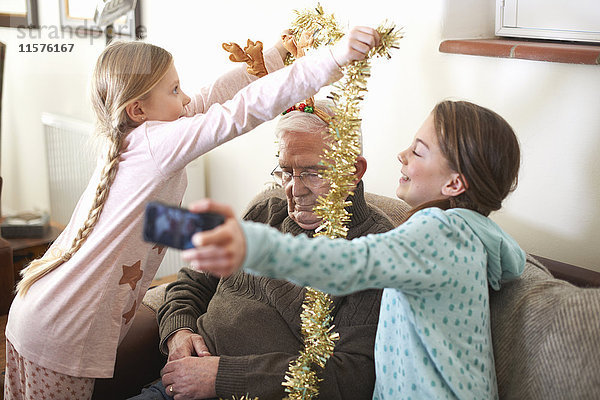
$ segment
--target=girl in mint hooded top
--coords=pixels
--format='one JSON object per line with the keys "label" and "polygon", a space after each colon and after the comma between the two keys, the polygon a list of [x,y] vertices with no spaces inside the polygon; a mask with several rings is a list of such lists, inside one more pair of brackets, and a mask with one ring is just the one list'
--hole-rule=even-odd
{"label": "girl in mint hooded top", "polygon": [[[491,336],[488,286],[499,291],[501,282],[519,276],[524,268],[525,254],[515,241],[487,216],[492,211],[500,209],[502,201],[516,186],[520,157],[519,145],[511,127],[496,113],[471,103],[445,101],[437,105],[416,135],[413,145],[398,155],[403,167],[397,195],[415,208],[410,218],[394,230],[349,241],[287,236],[259,224],[244,222],[241,226],[231,217],[223,227],[194,236],[196,247],[183,255],[195,268],[224,275],[241,264],[251,272],[276,278],[284,278],[338,295],[370,288],[384,288],[375,347],[376,381],[373,399],[498,399]],[[222,206],[202,201],[192,208],[196,211],[214,210],[233,215]],[[218,243],[220,247],[208,246]]]}

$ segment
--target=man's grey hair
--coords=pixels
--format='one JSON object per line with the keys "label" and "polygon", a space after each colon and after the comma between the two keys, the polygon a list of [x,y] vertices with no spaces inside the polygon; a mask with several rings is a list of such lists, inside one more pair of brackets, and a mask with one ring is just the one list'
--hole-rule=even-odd
{"label": "man's grey hair", "polygon": [[[319,133],[327,132],[328,125],[320,118],[312,113],[308,113],[296,110],[296,111],[289,112],[281,117],[278,122],[275,129],[275,134],[278,141],[280,141],[281,137],[284,132],[296,132]],[[321,100],[315,100],[315,107],[320,109],[329,115],[334,116],[333,107],[333,102],[328,99],[323,99]],[[360,155],[362,155],[363,146],[362,145],[362,132],[360,132]]]}

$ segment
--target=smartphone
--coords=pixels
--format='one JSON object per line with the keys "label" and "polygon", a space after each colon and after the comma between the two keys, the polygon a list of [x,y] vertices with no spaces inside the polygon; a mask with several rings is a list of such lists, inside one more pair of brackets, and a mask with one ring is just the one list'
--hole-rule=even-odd
{"label": "smartphone", "polygon": [[191,241],[191,237],[197,232],[201,231],[210,230],[223,223],[225,219],[222,215],[213,213],[194,213],[186,209],[157,202],[149,202],[146,207],[145,211],[143,231],[143,237],[145,241],[179,249],[188,249],[194,247]]}

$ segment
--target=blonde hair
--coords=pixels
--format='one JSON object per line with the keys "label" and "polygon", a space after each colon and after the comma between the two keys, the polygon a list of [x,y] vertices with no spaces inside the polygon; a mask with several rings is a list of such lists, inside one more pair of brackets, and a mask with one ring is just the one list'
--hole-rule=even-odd
{"label": "blonde hair", "polygon": [[78,231],[69,249],[60,255],[47,253],[41,258],[33,261],[21,272],[22,278],[17,285],[17,292],[24,296],[33,284],[71,258],[81,247],[97,223],[117,172],[124,139],[139,124],[129,118],[126,107],[133,102],[145,98],[156,84],[165,76],[173,61],[172,55],[162,48],[143,42],[112,42],[99,56],[93,75],[91,89],[91,99],[96,118],[96,134],[108,140],[109,144],[106,156],[106,163],[101,173],[100,181],[96,189],[95,197],[86,220]]}

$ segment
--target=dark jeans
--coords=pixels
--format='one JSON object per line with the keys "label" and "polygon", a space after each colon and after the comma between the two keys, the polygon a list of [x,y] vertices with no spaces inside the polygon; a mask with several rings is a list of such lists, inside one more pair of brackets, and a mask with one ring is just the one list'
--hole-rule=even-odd
{"label": "dark jeans", "polygon": [[144,388],[140,394],[133,397],[129,398],[129,400],[172,400],[173,398],[166,393],[166,389],[163,384],[162,380],[158,380],[150,386],[148,388]]}
{"label": "dark jeans", "polygon": [[173,400],[173,398],[166,393],[166,389],[163,384],[161,380],[157,380],[159,381],[154,382],[150,387],[144,388],[140,394],[130,398],[127,400]]}

